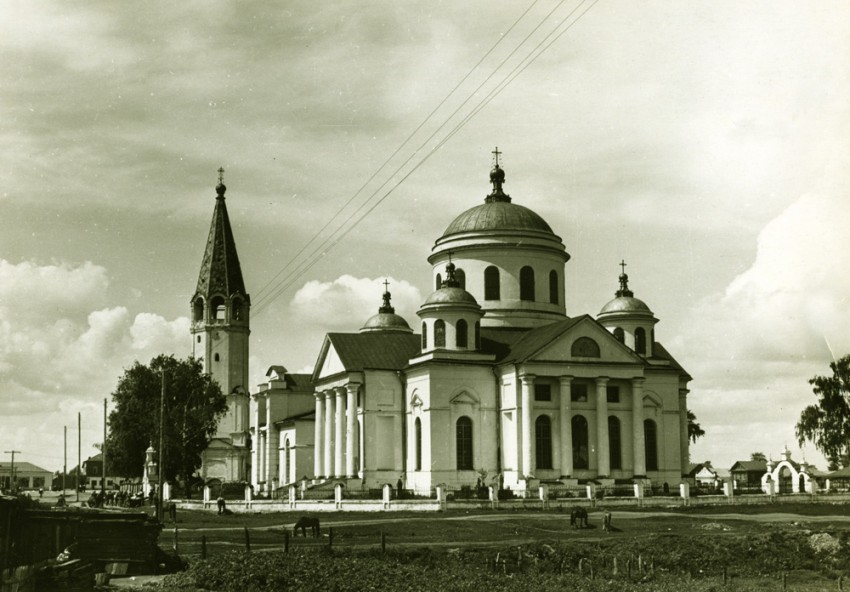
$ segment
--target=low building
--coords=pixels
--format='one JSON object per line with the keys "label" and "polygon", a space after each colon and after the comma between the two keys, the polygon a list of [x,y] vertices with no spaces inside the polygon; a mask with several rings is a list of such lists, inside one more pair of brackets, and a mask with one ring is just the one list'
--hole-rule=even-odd
{"label": "low building", "polygon": [[[36,490],[50,487],[52,477],[52,473],[29,462],[17,462],[12,465],[12,463],[0,463],[0,490],[9,491],[13,489],[22,490]],[[16,485],[15,489],[12,486],[13,480]]]}
{"label": "low building", "polygon": [[730,473],[735,491],[762,491],[762,477],[767,473],[767,461],[763,460],[736,461],[730,469]]}
{"label": "low building", "polygon": [[82,463],[83,472],[86,478],[87,487],[92,490],[107,489],[112,489],[118,486],[124,480],[118,477],[107,475],[103,484],[103,454],[98,454],[89,458]]}

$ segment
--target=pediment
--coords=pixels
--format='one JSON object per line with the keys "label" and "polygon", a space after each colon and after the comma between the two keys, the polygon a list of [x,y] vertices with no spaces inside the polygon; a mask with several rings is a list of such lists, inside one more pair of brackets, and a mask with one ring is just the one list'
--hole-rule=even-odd
{"label": "pediment", "polygon": [[463,390],[451,397],[450,402],[452,404],[464,404],[477,405],[479,401],[478,397],[466,390]]}
{"label": "pediment", "polygon": [[336,375],[345,371],[344,365],[339,355],[336,351],[332,342],[326,337],[325,342],[316,365],[317,370],[314,379],[320,379]]}
{"label": "pediment", "polygon": [[591,319],[588,318],[566,330],[530,357],[529,361],[632,363],[644,363],[641,358],[613,336],[609,331]]}

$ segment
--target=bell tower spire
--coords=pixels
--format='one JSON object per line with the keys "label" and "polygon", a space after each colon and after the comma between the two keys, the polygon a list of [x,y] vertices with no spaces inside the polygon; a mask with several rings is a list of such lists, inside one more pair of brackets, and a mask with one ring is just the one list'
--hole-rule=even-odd
{"label": "bell tower spire", "polygon": [[[214,210],[194,295],[191,300],[191,330],[193,346],[193,356],[203,358],[204,372],[210,374],[219,384],[228,401],[228,412],[220,420],[215,438],[234,448],[225,463],[227,474],[220,476],[228,480],[246,478],[250,455],[248,444],[248,371],[250,320],[250,296],[246,290],[225,200],[226,187],[223,183],[224,168],[219,168]],[[204,452],[202,472],[219,465],[208,458],[212,451]],[[205,473],[205,477],[219,476]]]}

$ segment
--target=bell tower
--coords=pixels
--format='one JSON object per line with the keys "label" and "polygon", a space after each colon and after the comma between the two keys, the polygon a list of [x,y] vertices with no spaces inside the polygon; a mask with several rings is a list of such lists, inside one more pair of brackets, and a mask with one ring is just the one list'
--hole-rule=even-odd
{"label": "bell tower", "polygon": [[250,320],[250,297],[246,291],[225,201],[226,186],[222,183],[224,170],[220,167],[216,201],[209,233],[202,261],[196,290],[191,300],[191,330],[194,356],[203,358],[203,367],[219,384],[228,401],[228,412],[221,418],[214,440],[204,454],[202,473],[204,477],[217,477],[226,480],[239,480],[247,477],[250,452],[248,413],[248,367]]}

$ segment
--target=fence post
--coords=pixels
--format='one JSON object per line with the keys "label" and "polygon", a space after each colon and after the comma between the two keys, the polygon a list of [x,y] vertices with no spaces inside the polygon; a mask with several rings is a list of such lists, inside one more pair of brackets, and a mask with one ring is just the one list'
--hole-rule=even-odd
{"label": "fence post", "polygon": [[244,495],[245,505],[246,509],[251,509],[252,505],[252,490],[250,485],[246,484],[244,491]]}
{"label": "fence post", "polygon": [[247,525],[244,529],[245,544],[246,552],[250,552],[251,551],[250,540],[250,536],[248,528],[247,529]]}
{"label": "fence post", "polygon": [[732,481],[724,481],[723,486],[723,492],[726,497],[730,503],[733,501],[734,495],[734,485]]}
{"label": "fence post", "polygon": [[383,484],[382,493],[383,509],[388,510],[390,507],[392,491],[392,485],[388,484]]}
{"label": "fence post", "polygon": [[288,491],[288,500],[290,509],[295,509],[296,502],[297,496],[297,488],[295,484],[290,484]]}
{"label": "fence post", "polygon": [[205,509],[209,507],[210,503],[210,497],[211,495],[209,486],[205,485],[203,489],[203,506]]}
{"label": "fence post", "polygon": [[547,505],[548,495],[548,484],[542,483],[539,486],[539,498],[541,502],[542,509],[546,509]]}
{"label": "fence post", "polygon": [[201,541],[201,559],[206,559],[207,557],[207,543],[206,536],[202,534]]}
{"label": "fence post", "polygon": [[489,498],[491,509],[494,509],[498,507],[498,492],[494,486],[489,486],[488,488]]}
{"label": "fence post", "polygon": [[438,484],[435,489],[437,501],[441,510],[446,510],[446,497],[445,484]]}
{"label": "fence post", "polygon": [[173,544],[173,549],[175,553],[179,553],[178,546],[178,528],[176,524],[175,525],[174,529]]}
{"label": "fence post", "polygon": [[680,485],[680,495],[683,501],[683,505],[689,505],[690,493],[690,485],[688,481],[683,481]]}
{"label": "fence post", "polygon": [[341,483],[336,483],[334,487],[335,508],[340,511],[343,497],[343,491],[344,485]]}

